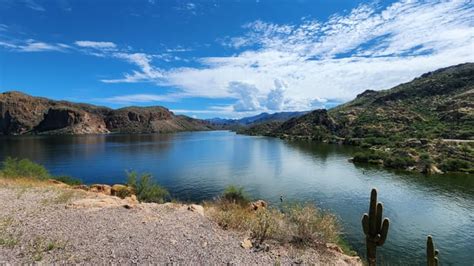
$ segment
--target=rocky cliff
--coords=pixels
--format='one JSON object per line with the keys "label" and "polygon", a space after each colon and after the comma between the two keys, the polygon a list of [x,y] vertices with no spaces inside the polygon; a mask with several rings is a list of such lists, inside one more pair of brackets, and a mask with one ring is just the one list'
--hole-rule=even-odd
{"label": "rocky cliff", "polygon": [[150,107],[128,107],[115,110],[105,107],[62,101],[56,101],[39,97],[35,97],[19,92],[5,92],[0,95],[0,134],[5,135],[40,134],[79,134],[116,133],[164,133],[181,131],[210,130],[210,125],[204,121],[174,114],[166,108],[158,106]]}

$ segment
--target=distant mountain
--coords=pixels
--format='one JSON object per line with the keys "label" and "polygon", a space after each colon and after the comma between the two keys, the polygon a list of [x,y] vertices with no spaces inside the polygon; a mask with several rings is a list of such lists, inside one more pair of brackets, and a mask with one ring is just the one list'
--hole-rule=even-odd
{"label": "distant mountain", "polygon": [[370,148],[366,153],[354,157],[354,161],[375,163],[394,168],[413,169],[423,172],[439,172],[438,166],[444,171],[460,171],[474,173],[474,63],[467,63],[441,69],[424,74],[410,82],[399,85],[391,89],[379,91],[367,90],[357,96],[354,100],[329,110],[315,110],[299,117],[289,119],[283,123],[267,123],[255,125],[239,131],[239,133],[254,135],[264,135],[290,139],[307,139],[327,142],[348,143]]}
{"label": "distant mountain", "polygon": [[13,92],[0,93],[0,135],[45,134],[85,134],[108,133],[160,133],[211,129],[210,123],[204,121],[174,114],[166,108],[160,106],[148,107],[128,107],[114,110],[110,108],[86,104],[63,101],[56,101],[40,97],[35,97],[19,92]]}
{"label": "distant mountain", "polygon": [[258,115],[243,118],[239,119],[224,119],[218,118],[208,119],[207,121],[214,125],[221,126],[245,126],[256,125],[261,123],[274,122],[283,122],[291,118],[298,117],[303,115],[308,112],[281,112],[270,114],[265,112]]}

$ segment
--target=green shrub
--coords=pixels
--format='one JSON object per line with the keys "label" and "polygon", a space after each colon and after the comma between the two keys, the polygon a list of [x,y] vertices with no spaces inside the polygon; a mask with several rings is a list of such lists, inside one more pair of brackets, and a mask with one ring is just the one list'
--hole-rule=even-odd
{"label": "green shrub", "polygon": [[247,195],[244,191],[243,187],[238,187],[233,185],[229,185],[231,186],[226,187],[222,196],[222,199],[226,201],[242,205],[247,205],[250,201],[249,197]]}
{"label": "green shrub", "polygon": [[57,176],[51,177],[56,180],[72,186],[77,185],[81,185],[82,183],[83,182],[79,179],[64,175],[62,176]]}
{"label": "green shrub", "polygon": [[136,195],[138,200],[144,202],[150,202],[163,203],[169,196],[169,192],[164,188],[159,185],[152,180],[152,176],[149,174],[145,174],[139,175],[133,171],[127,173],[128,179],[128,186],[132,188]]}
{"label": "green shrub", "polygon": [[378,161],[379,160],[385,160],[385,159],[387,155],[384,152],[380,151],[369,150],[362,152],[358,152],[354,154],[354,158],[353,159],[354,162],[363,163],[374,163]]}
{"label": "green shrub", "polygon": [[467,161],[459,159],[454,159],[451,158],[447,159],[441,163],[441,170],[445,171],[449,171],[453,172],[458,171],[462,171],[471,167],[470,163]]}
{"label": "green shrub", "polygon": [[393,156],[395,157],[390,157],[385,160],[384,162],[384,166],[392,168],[400,169],[410,167],[408,166],[413,166],[415,163],[414,159],[413,159],[410,157],[397,157]]}
{"label": "green shrub", "polygon": [[26,177],[31,178],[42,179],[42,180],[51,178],[51,176],[46,168],[42,166],[27,159],[20,159],[8,157],[3,163],[1,170],[2,175],[7,178],[15,178]]}

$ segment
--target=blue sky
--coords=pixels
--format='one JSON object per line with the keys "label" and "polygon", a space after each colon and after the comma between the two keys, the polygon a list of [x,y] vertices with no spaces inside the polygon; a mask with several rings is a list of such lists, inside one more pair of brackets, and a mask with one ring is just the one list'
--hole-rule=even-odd
{"label": "blue sky", "polygon": [[203,118],[214,117],[241,117],[259,113],[327,108],[349,100],[366,89],[387,89],[431,70],[455,64],[474,61],[474,5],[472,1],[365,1],[331,0],[324,1],[294,0],[221,1],[109,0],[0,0],[0,91],[17,90],[37,96],[91,103],[115,108],[131,105],[162,105],[177,113]]}

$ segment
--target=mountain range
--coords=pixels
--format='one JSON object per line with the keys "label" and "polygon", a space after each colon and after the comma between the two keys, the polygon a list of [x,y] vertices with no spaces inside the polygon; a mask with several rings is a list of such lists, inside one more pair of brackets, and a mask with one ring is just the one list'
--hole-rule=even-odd
{"label": "mountain range", "polygon": [[247,126],[256,125],[261,123],[272,122],[283,122],[289,119],[301,116],[309,112],[307,111],[301,111],[299,112],[279,112],[271,114],[266,112],[264,112],[254,116],[245,117],[238,119],[229,119],[217,118],[207,119],[208,122],[215,126],[222,127],[227,128],[225,127]]}

